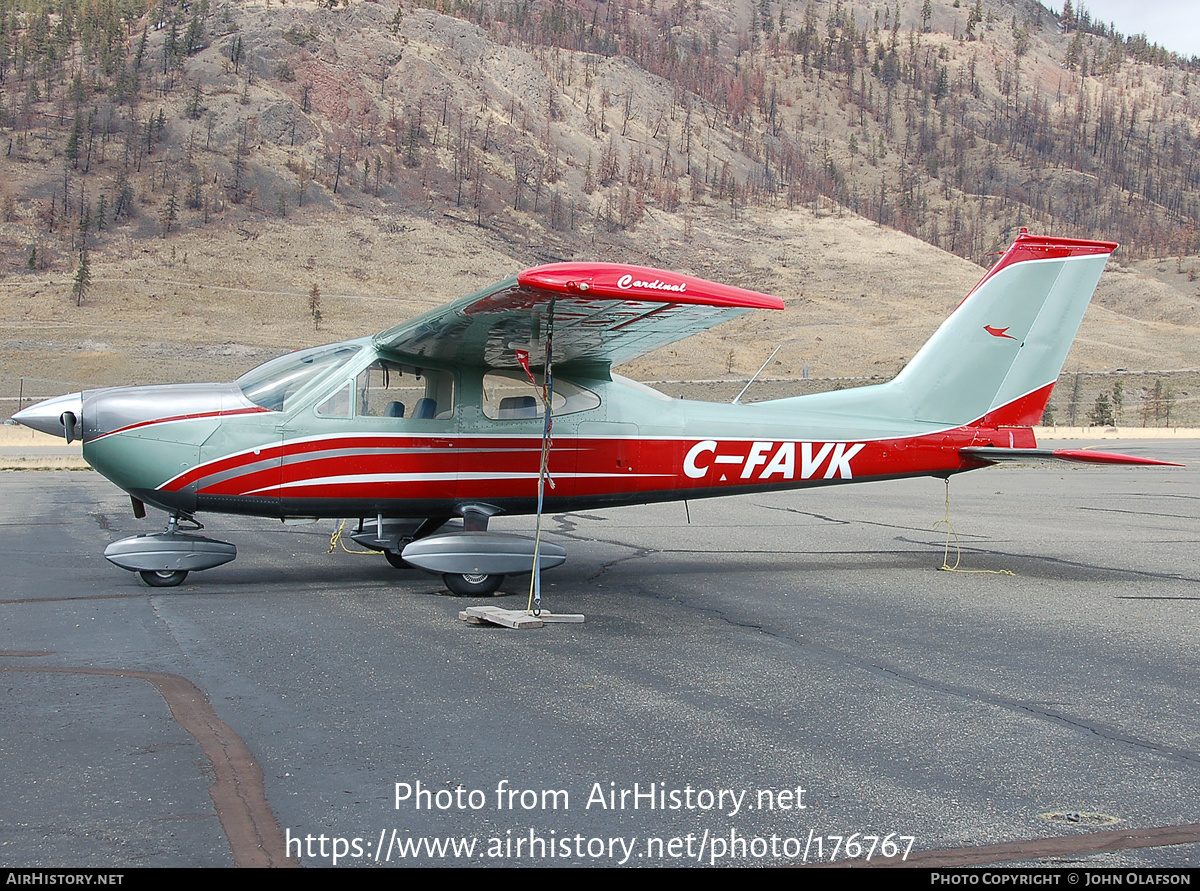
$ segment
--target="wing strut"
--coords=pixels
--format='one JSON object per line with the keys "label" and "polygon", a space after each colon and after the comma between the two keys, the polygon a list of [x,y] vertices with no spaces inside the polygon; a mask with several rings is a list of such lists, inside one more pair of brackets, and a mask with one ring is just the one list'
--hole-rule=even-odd
{"label": "wing strut", "polygon": [[[552,440],[551,435],[553,423],[552,410],[553,378],[552,372],[553,350],[554,312],[556,298],[552,296],[549,304],[546,327],[544,378],[540,394],[544,405],[544,421],[539,468],[535,540],[529,598],[526,612],[539,617],[541,613],[540,554],[545,485],[547,481],[554,487],[553,479],[549,476],[548,463]],[[527,353],[523,358],[519,353],[518,358],[536,388],[536,381],[529,369]]]}

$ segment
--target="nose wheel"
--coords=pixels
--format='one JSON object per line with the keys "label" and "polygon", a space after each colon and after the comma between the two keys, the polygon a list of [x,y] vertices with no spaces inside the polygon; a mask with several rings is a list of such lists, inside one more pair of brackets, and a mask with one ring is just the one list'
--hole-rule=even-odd
{"label": "nose wheel", "polygon": [[167,529],[159,534],[137,535],[114,542],[105,549],[104,556],[115,565],[138,574],[146,585],[156,588],[169,588],[181,585],[192,571],[199,571],[227,563],[236,557],[236,547],[232,544],[180,531],[181,518],[189,524],[186,528],[197,529],[204,528],[191,517],[172,514],[169,518]]}
{"label": "nose wheel", "polygon": [[159,571],[143,570],[138,573],[145,583],[152,587],[165,588],[178,586],[185,580],[189,573],[183,570],[167,571]]}

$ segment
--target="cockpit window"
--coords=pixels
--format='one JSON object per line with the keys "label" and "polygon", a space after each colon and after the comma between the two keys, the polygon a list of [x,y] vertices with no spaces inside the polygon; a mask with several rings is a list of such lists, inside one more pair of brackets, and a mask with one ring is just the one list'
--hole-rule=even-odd
{"label": "cockpit window", "polygon": [[250,371],[238,378],[237,383],[247,399],[262,407],[272,411],[285,411],[292,407],[291,399],[309,383],[320,377],[325,373],[351,360],[359,351],[361,347],[342,344],[314,348],[295,352],[270,361]]}

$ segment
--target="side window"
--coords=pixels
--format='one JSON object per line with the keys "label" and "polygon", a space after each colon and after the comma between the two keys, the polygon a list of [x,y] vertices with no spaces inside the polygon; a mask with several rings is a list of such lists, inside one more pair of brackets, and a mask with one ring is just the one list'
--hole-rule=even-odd
{"label": "side window", "polygon": [[[538,419],[544,416],[540,392],[542,382],[541,375],[534,375],[539,385],[536,389],[522,371],[498,370],[486,373],[483,379],[483,413],[489,419],[502,420]],[[596,394],[562,378],[554,379],[553,412],[556,416],[586,411],[599,407],[600,399]]]}
{"label": "side window", "polygon": [[406,366],[384,359],[379,359],[359,374],[356,380],[354,407],[355,414],[360,417],[370,417],[424,420],[438,420],[452,417],[454,410],[454,375],[450,372]]}
{"label": "side window", "polygon": [[348,383],[319,405],[316,409],[316,413],[322,417],[345,418],[351,417],[353,383]]}

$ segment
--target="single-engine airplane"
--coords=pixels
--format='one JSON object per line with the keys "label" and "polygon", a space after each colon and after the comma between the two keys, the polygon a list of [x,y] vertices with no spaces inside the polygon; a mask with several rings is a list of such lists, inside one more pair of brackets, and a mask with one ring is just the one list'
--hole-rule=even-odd
{"label": "single-engine airplane", "polygon": [[199,512],[224,512],[284,519],[359,517],[352,539],[392,561],[438,573],[456,595],[493,593],[506,575],[560,564],[566,550],[525,537],[487,530],[490,516],[535,513],[540,507],[553,512],[907,477],[949,475],[1002,462],[1072,461],[1132,464],[1168,463],[1095,451],[1038,449],[1033,434],[1114,243],[1028,235],[1025,230],[900,373],[885,384],[749,404],[679,401],[611,372],[612,367],[753,309],[783,309],[777,297],[664,271],[616,264],[562,263],[536,267],[375,336],[294,352],[253,369],[232,383],[107,388],[75,393],[39,403],[13,416],[21,424],[82,441],[85,460],[130,495],[136,516],[144,517],[147,503],[168,513],[167,531],[115,541],[104,555],[156,588],[178,585],[189,573],[234,560],[236,546],[193,534]]}

